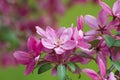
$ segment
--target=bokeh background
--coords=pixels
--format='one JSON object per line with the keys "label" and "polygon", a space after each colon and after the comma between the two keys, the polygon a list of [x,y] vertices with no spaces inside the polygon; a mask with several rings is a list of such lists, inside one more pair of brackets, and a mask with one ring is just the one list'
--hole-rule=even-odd
{"label": "bokeh background", "polygon": [[[80,3],[79,0],[78,0],[74,0],[66,6],[64,7],[60,4],[58,4],[56,5],[60,7],[57,9],[53,7],[49,8],[49,6],[46,8],[43,2],[48,0],[18,0],[18,2],[16,5],[15,3],[16,0],[0,0],[0,58],[1,62],[0,67],[0,80],[57,80],[57,77],[51,75],[51,71],[50,70],[40,75],[37,74],[37,69],[31,74],[27,76],[24,76],[24,74],[25,66],[16,64],[16,62],[12,62],[13,58],[12,60],[8,55],[6,58],[6,54],[8,54],[12,57],[12,53],[16,50],[23,50],[27,47],[25,47],[27,40],[28,36],[32,35],[36,35],[35,31],[34,33],[34,27],[32,26],[36,26],[38,25],[44,28],[45,28],[46,25],[49,25],[53,27],[53,28],[60,27],[69,27],[72,23],[75,27],[77,24],[77,17],[79,17],[81,15],[85,16],[83,15],[89,14],[97,17],[97,15],[101,8],[98,4],[93,2],[92,0],[88,2],[85,2],[84,3],[85,0],[81,0],[80,1],[84,1]],[[90,64],[84,65],[80,65],[82,69],[83,68],[91,68],[97,71],[97,65],[93,62],[88,63]],[[109,5],[112,7],[113,3],[117,0],[102,0],[104,1]],[[73,80],[77,80],[78,75],[73,74],[68,72],[68,73],[72,79]],[[91,80],[83,73],[80,80]],[[84,27],[84,31],[90,30],[89,29],[89,27],[85,25]],[[70,0],[62,0],[62,1],[64,4],[70,1]],[[7,1],[11,3],[9,4],[4,4],[4,1]],[[26,6],[27,1],[29,2],[29,6]],[[38,3],[37,1],[39,1],[39,5]],[[74,1],[78,1],[75,3]],[[50,4],[54,5],[51,3],[50,3]],[[13,4],[14,4],[15,4],[14,7]],[[60,3],[62,2],[57,2]]]}

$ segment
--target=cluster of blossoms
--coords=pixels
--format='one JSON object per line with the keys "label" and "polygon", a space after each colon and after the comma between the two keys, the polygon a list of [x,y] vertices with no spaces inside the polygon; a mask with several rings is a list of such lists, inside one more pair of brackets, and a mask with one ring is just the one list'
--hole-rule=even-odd
{"label": "cluster of blossoms", "polygon": [[[26,40],[30,34],[35,34],[35,26],[38,25],[45,29],[47,25],[50,25],[55,28],[56,27],[58,26],[58,17],[64,15],[65,12],[77,3],[78,4],[89,2],[89,0],[71,0],[64,2],[61,0],[25,0],[0,0],[0,33],[1,31],[0,38],[0,47],[1,53],[0,51],[1,58],[0,56],[0,61],[2,61],[2,65],[5,67],[9,65],[10,64],[15,64],[16,66],[16,61],[14,60],[12,55],[11,55],[15,49],[19,49],[18,48],[22,50],[26,48],[25,43]],[[94,0],[92,1],[96,2],[99,0]],[[7,30],[6,32],[4,31]],[[7,32],[9,33],[6,33]],[[23,44],[20,44],[21,43]]]}
{"label": "cluster of blossoms", "polygon": [[[14,56],[19,63],[25,65],[26,67],[25,75],[27,75],[34,71],[35,68],[38,68],[38,74],[40,74],[50,69],[52,69],[52,75],[58,75],[59,79],[62,80],[71,80],[67,75],[66,70],[80,75],[83,72],[87,74],[92,80],[119,80],[120,78],[119,76],[120,72],[119,73],[120,67],[120,49],[119,51],[120,45],[120,32],[119,34],[120,28],[120,0],[117,0],[114,4],[112,9],[104,2],[99,0],[99,4],[102,8],[102,9],[99,13],[97,18],[94,17],[90,15],[80,16],[77,20],[77,26],[75,27],[72,25],[68,28],[63,27],[54,29],[49,26],[47,26],[45,30],[38,26],[36,26],[36,31],[38,35],[36,39],[34,36],[30,36],[27,43],[28,49],[28,51],[15,51]],[[89,63],[91,61],[95,61],[99,68],[98,72],[88,68],[82,69],[81,68],[77,63],[84,64],[84,65]],[[91,29],[92,30],[86,31],[88,32],[83,32],[84,26],[83,28],[85,22]],[[108,64],[108,58],[111,62],[111,66],[109,69]],[[113,17],[111,18],[113,19],[109,19],[109,16]],[[112,71],[115,70],[115,73]]]}
{"label": "cluster of blossoms", "polygon": [[[39,68],[38,70],[38,74],[40,74],[52,68],[52,75],[58,75],[60,80],[64,80],[69,79],[66,75],[66,70],[68,70],[77,74],[82,74],[80,73],[85,72],[88,76],[94,80],[115,80],[119,79],[119,73],[120,67],[119,63],[120,57],[120,50],[119,52],[120,44],[120,40],[119,36],[120,24],[120,0],[117,0],[114,4],[112,9],[105,3],[99,0],[99,4],[102,8],[98,15],[98,19],[90,15],[80,16],[81,17],[77,19],[77,26],[75,27],[74,28],[72,24],[69,28],[62,28],[54,29],[49,26],[46,27],[46,30],[44,30],[38,26],[36,26],[36,31],[38,35],[39,35],[37,39],[35,37],[31,36],[29,37],[27,45],[28,47],[28,51],[17,51],[14,53],[14,57],[16,58],[18,62],[24,65],[26,65],[26,69],[25,74],[26,75],[30,74],[35,68]],[[94,59],[99,68],[99,73],[98,73],[91,69],[85,68],[87,69],[81,69],[76,63],[86,64]],[[84,22],[90,27],[91,27],[91,30],[87,32],[83,32],[83,28]],[[112,66],[108,69],[107,59],[110,59],[112,63],[111,62]],[[116,68],[116,72],[115,74],[111,71],[115,68]],[[108,20],[108,16],[112,16],[112,20]]]}

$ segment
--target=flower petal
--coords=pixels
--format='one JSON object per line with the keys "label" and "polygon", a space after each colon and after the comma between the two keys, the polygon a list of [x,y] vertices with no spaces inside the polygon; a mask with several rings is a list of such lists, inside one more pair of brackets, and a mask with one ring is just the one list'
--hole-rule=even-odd
{"label": "flower petal", "polygon": [[109,6],[105,3],[101,1],[99,1],[99,3],[103,10],[109,14],[110,15],[112,15],[112,12]]}
{"label": "flower petal", "polygon": [[120,16],[120,0],[117,0],[114,4],[112,10],[113,10],[113,14],[116,16]]}
{"label": "flower petal", "polygon": [[114,73],[112,72],[110,72],[108,80],[117,80],[115,77]]}
{"label": "flower petal", "polygon": [[74,29],[73,27],[73,36],[72,36],[74,40],[78,41],[78,40],[83,38],[83,32],[81,30],[77,31],[79,30],[75,27]]}
{"label": "flower petal", "polygon": [[87,36],[95,36],[99,33],[95,30],[91,30],[87,32],[84,34]]}
{"label": "flower petal", "polygon": [[29,63],[30,61],[31,63],[32,58],[30,54],[26,52],[21,51],[17,51],[13,53],[14,56],[18,62],[25,65]]}
{"label": "flower petal", "polygon": [[66,51],[62,49],[63,48],[58,47],[54,49],[57,55],[58,54],[62,54]]}
{"label": "flower petal", "polygon": [[82,41],[78,41],[78,45],[85,48],[90,48],[92,46],[86,42]]}
{"label": "flower petal", "polygon": [[83,23],[84,19],[83,21],[83,16],[79,16],[81,17],[77,19],[77,26],[78,30],[83,30],[83,25],[84,21]]}
{"label": "flower petal", "polygon": [[40,40],[42,41],[42,45],[47,48],[49,49],[53,49],[55,46],[53,42],[50,41],[52,40],[45,39]]}
{"label": "flower petal", "polygon": [[95,28],[99,27],[98,26],[98,23],[96,18],[90,15],[86,15],[84,18],[84,19],[88,26],[89,26],[94,29]]}
{"label": "flower petal", "polygon": [[108,18],[108,17],[107,13],[103,10],[102,9],[99,13],[98,18],[99,25],[104,27],[104,25],[105,25]]}
{"label": "flower petal", "polygon": [[83,36],[83,32],[84,31],[80,30],[78,32],[80,38],[83,38],[84,34]]}
{"label": "flower petal", "polygon": [[36,51],[36,43],[37,43],[34,37],[32,36],[31,35],[28,39],[27,44],[29,50],[31,50]]}
{"label": "flower petal", "polygon": [[94,70],[88,69],[84,69],[83,71],[90,77],[94,80],[100,80],[98,75]]}
{"label": "flower petal", "polygon": [[94,40],[97,36],[98,35],[98,31],[94,30],[89,30],[91,31],[86,32],[84,37],[85,41],[89,42]]}
{"label": "flower petal", "polygon": [[55,41],[57,37],[56,34],[55,29],[54,31],[51,27],[47,26],[46,31],[46,36],[49,40],[54,41]]}
{"label": "flower petal", "polygon": [[84,39],[85,41],[89,42],[93,41],[96,37],[94,36],[85,36]]}
{"label": "flower petal", "polygon": [[72,40],[70,40],[68,41],[62,45],[61,46],[63,49],[68,50],[72,49],[76,47],[76,42]]}
{"label": "flower petal", "polygon": [[38,40],[38,41],[36,45],[36,55],[39,55],[43,49],[43,46],[41,40]]}
{"label": "flower petal", "polygon": [[39,60],[40,56],[40,55],[36,56],[34,59],[36,64]]}
{"label": "flower petal", "polygon": [[65,29],[65,27],[59,27],[61,28],[57,29],[57,33],[56,33],[58,37],[60,37]]}
{"label": "flower petal", "polygon": [[35,61],[32,61],[31,63],[26,66],[26,70],[24,74],[27,75],[31,73],[34,69],[35,63]]}
{"label": "flower petal", "polygon": [[46,37],[46,33],[43,29],[38,26],[36,26],[36,30],[38,30],[36,32],[42,37]]}
{"label": "flower petal", "polygon": [[63,43],[64,43],[71,39],[73,32],[72,28],[69,28],[65,29],[60,37],[60,39],[62,42]]}
{"label": "flower petal", "polygon": [[106,74],[106,67],[104,63],[100,57],[98,55],[97,59],[98,57],[98,63],[100,71],[100,76],[101,74],[104,78]]}
{"label": "flower petal", "polygon": [[89,54],[92,53],[93,49],[83,48],[85,47],[78,46],[80,49],[82,51]]}

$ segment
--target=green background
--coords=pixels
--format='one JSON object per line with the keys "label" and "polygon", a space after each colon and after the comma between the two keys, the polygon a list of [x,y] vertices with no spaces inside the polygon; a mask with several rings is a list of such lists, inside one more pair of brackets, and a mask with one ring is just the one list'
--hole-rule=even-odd
{"label": "green background", "polygon": [[[0,66],[0,80],[58,80],[58,78],[54,76],[51,75],[51,71],[50,70],[40,75],[37,74],[37,68],[34,72],[34,73],[27,76],[24,76],[25,66],[19,65],[18,67],[14,67],[2,68]],[[93,3],[89,3],[89,4],[76,5],[68,10],[67,11],[64,16],[60,17],[59,20],[59,26],[63,26],[68,27],[72,24],[75,26],[76,26],[77,18],[78,17],[81,15],[83,15],[83,16],[87,14],[94,15],[92,16],[97,16],[98,12],[100,11],[101,7],[97,5],[93,5]],[[94,61],[90,62],[89,64],[85,65],[80,65],[82,69],[83,68],[89,68],[93,69],[97,71],[98,69],[98,68]],[[111,8],[113,4],[113,3],[117,0],[104,0],[106,3],[110,5]],[[78,76],[72,73],[69,73],[69,74],[72,79],[73,80],[78,80],[77,78]],[[80,80],[91,80],[83,73]],[[86,26],[84,27],[84,31],[88,30],[90,28]]]}

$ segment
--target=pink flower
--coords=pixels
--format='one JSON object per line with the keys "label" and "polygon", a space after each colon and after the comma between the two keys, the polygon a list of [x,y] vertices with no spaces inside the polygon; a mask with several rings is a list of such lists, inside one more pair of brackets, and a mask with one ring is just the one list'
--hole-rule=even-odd
{"label": "pink flower", "polygon": [[94,80],[116,80],[115,76],[114,76],[113,72],[110,72],[109,76],[106,75],[106,68],[104,63],[100,57],[98,57],[98,63],[100,71],[100,74],[96,73],[94,70],[90,69],[85,69],[83,70],[88,76]]}
{"label": "pink flower", "polygon": [[76,43],[76,47],[79,47],[83,52],[90,53],[92,50],[87,49],[91,47],[91,45],[84,40],[84,35],[82,29],[83,29],[83,25],[84,21],[83,23],[84,19],[83,21],[83,16],[79,16],[81,17],[77,19],[77,28],[76,26],[73,30],[73,39],[74,39]]}
{"label": "pink flower", "polygon": [[66,50],[70,50],[75,48],[76,44],[75,45],[75,41],[71,40],[71,39],[73,32],[72,28],[63,29],[59,29],[58,31],[53,30],[52,28],[48,26],[46,29],[46,31],[45,31],[41,28],[37,26],[36,29],[37,29],[37,33],[42,37],[44,38],[41,38],[42,43],[45,48],[52,49],[57,53],[55,54],[61,54],[65,52]]}
{"label": "pink flower", "polygon": [[92,33],[96,33],[96,35],[100,33],[103,34],[104,34],[108,33],[109,35],[109,30],[108,32],[109,28],[106,23],[107,23],[108,16],[107,15],[105,11],[103,10],[102,9],[99,13],[97,20],[95,17],[94,17],[90,15],[86,15],[84,18],[84,19],[88,26],[92,28],[93,30],[89,33],[91,34]]}
{"label": "pink flower", "polygon": [[28,45],[29,51],[28,52],[20,51],[18,51],[14,52],[14,56],[18,62],[19,63],[25,65],[26,65],[26,69],[25,74],[26,75],[30,74],[34,69],[34,67],[38,61],[40,56],[39,57],[42,47],[41,43],[39,40],[38,42],[34,39],[35,38],[31,36],[28,40],[27,47]]}
{"label": "pink flower", "polygon": [[105,3],[101,1],[99,1],[99,3],[103,10],[110,15],[113,16],[113,20],[111,25],[108,25],[114,28],[116,27],[116,30],[119,31],[120,31],[119,25],[120,27],[120,20],[119,22],[120,16],[120,7],[119,9],[120,5],[120,0],[117,0],[114,4],[112,8],[112,9]]}
{"label": "pink flower", "polygon": [[114,4],[112,8],[112,9],[105,3],[100,0],[99,3],[100,5],[104,10],[106,12],[110,15],[114,16],[115,17],[119,17],[120,19],[120,7],[119,9],[120,5],[120,0],[117,0]]}

